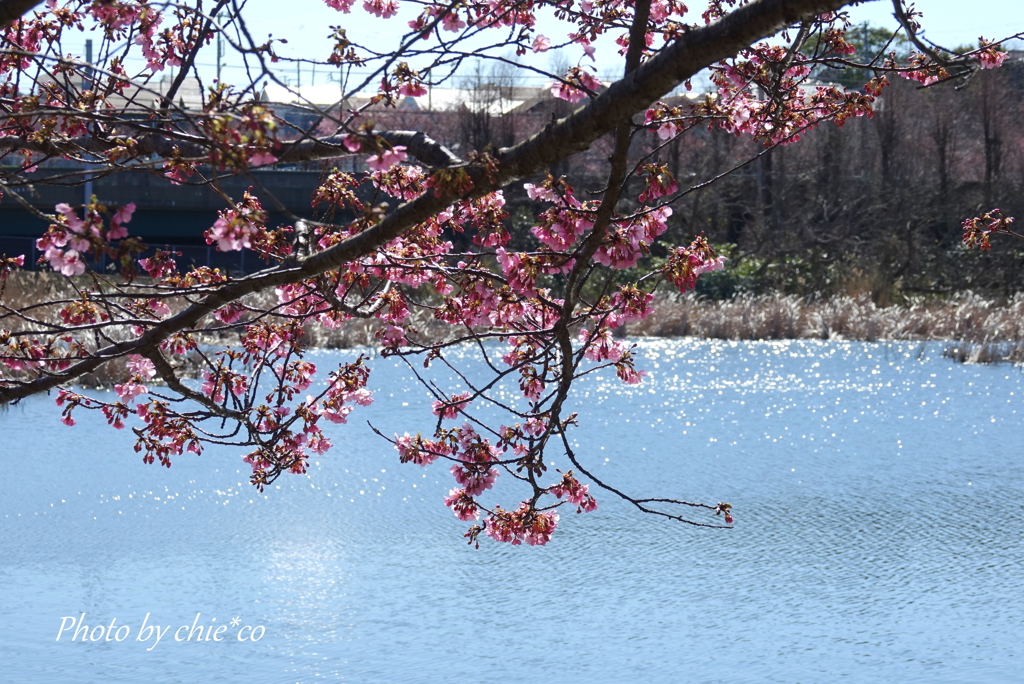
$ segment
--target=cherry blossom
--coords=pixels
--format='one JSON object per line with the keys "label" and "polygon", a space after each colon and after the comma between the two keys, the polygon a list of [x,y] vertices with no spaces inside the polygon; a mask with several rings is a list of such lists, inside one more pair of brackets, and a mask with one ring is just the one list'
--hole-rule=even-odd
{"label": "cherry blossom", "polygon": [[325,0],[326,4],[330,7],[344,13],[350,13],[351,8],[355,1],[356,0]]}
{"label": "cherry blossom", "polygon": [[367,158],[366,163],[369,168],[374,171],[386,171],[391,167],[404,161],[408,158],[405,146],[394,146],[396,147],[383,151],[377,155],[373,155]]}
{"label": "cherry blossom", "polygon": [[444,504],[452,509],[457,518],[466,521],[479,519],[479,508],[474,499],[470,496],[462,489],[451,489],[444,502]]}
{"label": "cherry blossom", "polygon": [[552,86],[551,91],[553,96],[576,104],[586,98],[589,92],[597,92],[601,86],[600,82],[586,70],[576,67],[571,67],[569,71],[563,78]]}
{"label": "cherry blossom", "polygon": [[376,16],[386,19],[396,15],[400,4],[395,0],[364,0],[363,7],[366,11]]}
{"label": "cherry blossom", "polygon": [[585,511],[589,512],[597,509],[597,503],[593,496],[589,495],[589,486],[580,484],[573,475],[572,470],[563,475],[563,479],[558,483],[548,488],[549,493],[559,498],[563,498],[568,502],[578,506],[577,512]]}
{"label": "cherry blossom", "polygon": [[498,507],[485,519],[485,533],[496,541],[520,545],[524,540],[530,545],[544,545],[548,543],[559,521],[559,514],[554,511],[544,512],[536,510],[525,501],[519,508],[512,512],[506,511]]}
{"label": "cherry blossom", "polygon": [[[593,511],[598,488],[641,505],[637,499],[587,474],[593,454],[575,453],[574,431],[594,428],[575,381],[596,370],[632,386],[648,379],[640,350],[621,336],[624,326],[650,317],[661,284],[686,292],[726,263],[703,235],[689,235],[681,200],[710,180],[672,163],[665,150],[703,143],[707,131],[726,131],[757,152],[795,143],[811,128],[870,116],[893,74],[927,85],[1002,65],[1008,56],[1000,44],[984,42],[960,55],[925,48],[898,64],[894,54],[874,61],[868,82],[851,88],[813,81],[814,74],[858,59],[839,0],[736,3],[713,0],[695,13],[675,0],[634,3],[605,0],[561,4],[493,2],[400,4],[395,0],[363,0],[359,5],[395,43],[331,26],[329,54],[284,50],[281,37],[250,38],[239,7],[215,21],[188,3],[160,8],[143,2],[49,3],[2,29],[0,154],[6,158],[3,193],[29,191],[59,168],[54,187],[75,186],[50,212],[35,244],[41,265],[71,280],[68,295],[7,316],[25,322],[52,310],[52,321],[0,328],[0,402],[53,390],[65,425],[94,410],[115,430],[131,426],[141,459],[164,466],[211,443],[234,443],[259,490],[284,475],[306,473],[311,455],[331,457],[336,434],[373,401],[370,367],[389,356],[404,362],[424,389],[417,432],[399,424],[373,426],[404,463],[442,470],[455,481],[443,502],[459,520],[472,522],[467,538],[537,546],[550,542],[563,510]],[[250,274],[192,265],[181,254],[149,246],[128,231],[137,205],[111,206],[76,187],[91,177],[149,169],[153,183],[181,184],[219,203],[204,222],[206,244],[245,255]],[[424,97],[461,79],[459,67],[473,60],[542,76],[553,99],[520,103],[545,112],[535,127],[475,104],[425,123]],[[304,123],[262,95],[295,66],[314,65],[342,75],[337,107],[312,106],[294,86],[289,96],[310,120]],[[262,170],[287,163],[320,170],[307,213],[289,215]],[[182,88],[217,46],[226,47],[251,66],[238,83],[206,82],[186,104]],[[357,331],[375,351],[328,369],[309,349],[331,332]],[[992,234],[1014,235],[1012,219],[995,210],[964,222],[964,244],[988,250]],[[445,121],[499,117],[511,124],[505,134],[456,146]],[[677,514],[683,500],[657,500],[667,517],[699,525],[733,524],[730,505],[694,504],[711,522]],[[65,387],[93,370],[115,369],[114,393],[93,399]],[[88,72],[76,56],[82,31],[104,42]],[[622,57],[622,78],[606,87],[596,77],[596,64]],[[516,60],[556,49],[577,63],[552,67]],[[576,189],[569,183],[577,164],[599,166],[598,179]],[[566,25],[555,37],[538,32],[551,11]],[[23,267],[25,256],[2,257],[0,279]],[[334,11],[350,14],[356,0],[323,0]],[[230,178],[248,175],[252,186],[239,197]],[[411,21],[385,25],[403,8],[418,13]],[[690,91],[702,72],[712,85],[700,96]],[[917,19],[908,18],[903,31],[916,36]],[[566,470],[551,484],[553,464]]]}
{"label": "cherry blossom", "polygon": [[255,166],[271,165],[277,162],[278,158],[269,152],[264,150],[259,150],[250,156],[248,161],[250,165]]}

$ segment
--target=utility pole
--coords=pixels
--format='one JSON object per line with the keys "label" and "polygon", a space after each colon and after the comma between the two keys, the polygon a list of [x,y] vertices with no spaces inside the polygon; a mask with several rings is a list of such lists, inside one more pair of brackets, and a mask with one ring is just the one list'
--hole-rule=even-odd
{"label": "utility pole", "polygon": [[[93,60],[93,43],[92,39],[86,39],[85,46],[85,60],[88,65],[84,71],[83,78],[82,89],[87,90],[93,88],[93,72],[92,68]],[[93,185],[92,174],[84,173],[83,198],[83,203],[86,207],[90,204],[93,193]]]}
{"label": "utility pole", "polygon": [[[222,32],[218,29],[216,41],[216,78],[219,84],[221,81],[221,73],[223,54],[223,39]],[[217,25],[219,26],[221,22],[221,17],[219,14],[215,17]]]}
{"label": "utility pole", "polygon": [[92,39],[86,39],[85,44],[85,59],[87,66],[83,73],[82,90],[92,89],[93,70],[91,69],[93,62],[93,43]]}

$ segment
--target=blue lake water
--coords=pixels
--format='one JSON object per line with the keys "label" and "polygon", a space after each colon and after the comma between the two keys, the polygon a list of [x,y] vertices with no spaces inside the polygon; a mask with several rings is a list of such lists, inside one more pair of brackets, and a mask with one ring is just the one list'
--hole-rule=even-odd
{"label": "blue lake water", "polygon": [[[376,359],[371,383],[378,400],[329,432],[336,445],[306,476],[286,476],[261,495],[246,483],[248,469],[231,448],[177,458],[171,470],[142,464],[129,435],[109,429],[98,415],[82,412],[74,429],[61,425],[51,398],[35,398],[1,414],[0,635],[4,682],[636,682],[1021,682],[1024,678],[1024,377],[1019,368],[958,365],[940,357],[938,345],[798,341],[738,343],[657,339],[639,343],[649,378],[636,388],[596,375],[579,384],[573,410],[580,410],[579,453],[598,476],[630,493],[734,504],[735,530],[698,529],[646,516],[603,493],[593,514],[563,513],[560,528],[548,547],[512,547],[485,540],[476,551],[460,537],[465,528],[441,503],[452,482],[446,468],[401,465],[393,449],[365,427],[368,419],[386,433],[428,428],[428,397],[392,359]],[[128,625],[124,641],[56,640],[64,618],[80,619],[90,628]],[[218,627],[223,641],[180,641],[194,626]],[[149,626],[169,627],[161,641],[137,641],[146,614]],[[324,367],[355,352],[318,352],[312,359]]]}

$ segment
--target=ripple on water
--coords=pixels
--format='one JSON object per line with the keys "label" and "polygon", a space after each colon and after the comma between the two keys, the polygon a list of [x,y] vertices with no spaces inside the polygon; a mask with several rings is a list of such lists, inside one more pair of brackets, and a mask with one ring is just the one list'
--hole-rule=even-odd
{"label": "ripple on water", "polygon": [[[0,519],[6,536],[0,574],[7,589],[0,611],[6,624],[23,625],[0,636],[14,679],[44,676],[49,681],[238,681],[331,681],[543,680],[570,667],[574,678],[606,683],[635,680],[724,682],[863,681],[1017,681],[1024,605],[1021,428],[1019,369],[953,365],[934,344],[801,341],[760,342],[640,340],[637,353],[649,376],[641,386],[624,386],[605,370],[587,377],[577,387],[572,410],[581,412],[575,448],[592,473],[629,493],[734,503],[738,526],[730,532],[693,528],[649,517],[604,493],[594,514],[563,513],[559,536],[546,548],[524,549],[484,543],[477,551],[459,540],[464,527],[440,502],[452,483],[444,468],[401,466],[392,449],[364,427],[367,419],[386,433],[429,428],[428,395],[394,359],[375,359],[371,381],[379,400],[344,426],[328,426],[337,448],[314,464],[308,477],[284,477],[263,496],[247,486],[245,469],[230,449],[210,449],[200,458],[180,458],[170,470],[141,465],[128,436],[85,419],[72,431],[58,424],[47,398],[28,400],[3,416],[8,462],[35,466],[6,469]],[[59,616],[81,612],[136,623],[146,611],[176,624],[203,615],[260,619],[269,634],[258,648],[184,650],[181,643],[143,657],[139,649],[52,642]],[[314,359],[324,369],[358,352],[320,352]],[[470,365],[479,352],[468,348],[459,352]],[[448,383],[451,374],[437,367],[437,380]]]}

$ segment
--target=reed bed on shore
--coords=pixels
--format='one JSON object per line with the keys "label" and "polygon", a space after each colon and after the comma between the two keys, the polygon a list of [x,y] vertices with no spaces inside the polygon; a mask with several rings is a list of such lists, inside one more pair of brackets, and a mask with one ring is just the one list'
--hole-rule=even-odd
{"label": "reed bed on shore", "polygon": [[[645,320],[629,324],[625,333],[630,336],[657,337],[690,337],[739,340],[787,339],[878,340],[935,340],[947,342],[943,355],[963,363],[1024,363],[1024,293],[1003,302],[967,293],[946,298],[910,299],[902,304],[879,307],[868,296],[840,296],[822,300],[791,295],[741,295],[729,300],[713,301],[692,294],[659,296],[654,313]],[[0,290],[0,329],[46,332],[60,323],[58,301],[74,300],[91,285],[87,277],[74,282],[50,272],[17,272],[10,274]],[[319,348],[373,347],[383,324],[378,318],[354,319],[333,330],[312,323],[305,328],[309,346]],[[410,322],[417,332],[413,337],[426,343],[452,339],[468,333],[433,319],[430,309],[414,309]],[[116,359],[81,379],[85,386],[108,386],[128,379],[124,361]],[[253,313],[273,311],[279,304],[275,291],[252,294],[242,301]],[[206,348],[238,343],[237,333],[213,330],[196,334],[198,343]],[[107,342],[131,339],[132,333],[126,326],[105,331],[107,340],[81,338],[91,350]],[[183,376],[194,375],[202,360],[185,356],[172,359]],[[173,299],[166,301],[173,314],[181,310],[186,302]]]}
{"label": "reed bed on shore", "polygon": [[[46,333],[56,332],[64,326],[59,311],[68,304],[95,288],[88,275],[69,279],[51,272],[16,271],[0,284],[0,330]],[[373,347],[377,342],[377,334],[385,326],[379,318],[355,318],[332,330],[317,324],[307,324],[304,328],[308,345],[314,348],[340,348]],[[430,310],[414,309],[408,322],[417,332],[412,338],[429,344],[466,335],[469,331],[456,329],[434,318]],[[115,358],[75,382],[86,387],[106,387],[125,382],[129,376],[126,358]],[[281,306],[275,290],[251,294],[240,301],[251,312],[244,317],[250,320],[260,317],[271,322],[281,322],[284,318],[273,313]],[[210,329],[193,332],[193,336],[201,350],[240,343],[238,331],[219,330],[220,323],[210,323]],[[128,326],[113,326],[105,329],[101,338],[89,333],[75,335],[90,352],[108,344],[132,339],[134,335]],[[165,355],[180,377],[196,377],[204,364],[198,352],[182,355]],[[184,309],[187,303],[183,298],[164,299],[172,315]],[[20,379],[27,379],[35,375],[31,371],[5,369]],[[149,278],[139,278],[137,283],[148,284]]]}
{"label": "reed bed on shore", "polygon": [[884,307],[876,306],[868,296],[842,296],[818,300],[789,295],[742,295],[730,300],[712,301],[693,295],[661,297],[653,314],[645,320],[629,326],[628,335],[673,337],[688,336],[715,339],[753,340],[802,338],[869,341],[888,340],[936,340],[949,342],[943,354],[958,361],[975,363],[1024,362],[1024,295],[1019,294],[1004,302],[986,299],[972,293],[964,293],[945,299],[912,299],[903,304]]}
{"label": "reed bed on shore", "polygon": [[[94,284],[88,276],[80,276],[72,279],[50,272],[15,271],[9,274],[6,280],[0,283],[0,330],[4,330],[44,334],[57,332],[66,327],[59,313],[68,303],[81,298],[82,294],[93,289]],[[108,387],[125,382],[128,378],[127,359],[123,357],[114,359],[100,366],[95,370],[76,379],[75,384],[87,387]],[[112,343],[130,340],[135,336],[128,325],[104,328],[102,338],[95,333],[78,333],[73,336],[90,352]],[[168,361],[181,377],[196,377],[200,365],[194,355],[168,355]],[[18,379],[29,379],[36,375],[32,371],[8,369],[4,371]],[[172,314],[182,310],[186,303],[178,299],[170,299],[166,301]],[[207,344],[214,340],[201,337],[200,344]]]}

